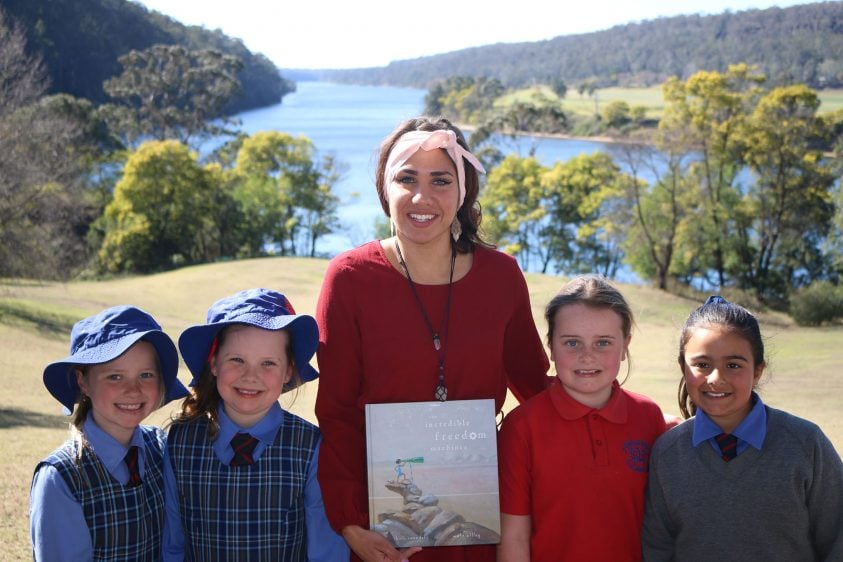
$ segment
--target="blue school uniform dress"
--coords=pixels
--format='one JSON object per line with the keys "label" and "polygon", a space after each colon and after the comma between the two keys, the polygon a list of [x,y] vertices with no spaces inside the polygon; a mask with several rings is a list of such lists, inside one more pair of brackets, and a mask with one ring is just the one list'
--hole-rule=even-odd
{"label": "blue school uniform dress", "polygon": [[[250,428],[239,428],[225,413],[221,404],[218,411],[219,431],[213,440],[208,436],[209,422],[205,418],[182,424],[174,424],[170,429],[164,469],[167,501],[163,560],[300,561],[340,561],[349,559],[349,550],[343,539],[329,527],[316,474],[321,436],[316,426],[284,410],[276,402],[261,421]],[[230,441],[239,431],[246,431],[259,441],[252,454],[254,465],[229,466],[234,454]]]}
{"label": "blue school uniform dress", "polygon": [[90,413],[83,426],[84,435],[91,447],[83,450],[80,461],[76,456],[77,443],[71,439],[37,465],[30,493],[30,528],[34,559],[53,562],[89,560],[128,561],[159,561],[164,515],[163,482],[162,474],[164,434],[159,428],[140,426],[135,429],[129,446],[139,446],[138,462],[142,485],[128,488],[129,470],[124,461],[128,448],[98,427]]}

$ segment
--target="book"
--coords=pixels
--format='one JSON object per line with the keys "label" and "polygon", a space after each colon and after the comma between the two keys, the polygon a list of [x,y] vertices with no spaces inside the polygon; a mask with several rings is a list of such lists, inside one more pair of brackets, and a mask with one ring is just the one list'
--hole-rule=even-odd
{"label": "book", "polygon": [[494,401],[489,399],[401,403],[367,404],[365,408],[370,528],[386,537],[395,546],[400,548],[486,544],[494,544],[500,541],[497,440]]}

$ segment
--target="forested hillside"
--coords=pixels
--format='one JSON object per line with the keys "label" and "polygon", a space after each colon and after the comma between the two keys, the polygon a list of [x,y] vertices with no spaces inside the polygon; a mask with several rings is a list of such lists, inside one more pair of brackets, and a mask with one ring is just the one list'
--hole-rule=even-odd
{"label": "forested hillside", "polygon": [[274,64],[263,55],[250,52],[240,40],[229,37],[218,30],[211,31],[197,26],[185,26],[168,17],[127,0],[0,0],[0,6],[12,20],[16,20],[26,31],[29,54],[40,54],[44,61],[51,81],[49,93],[67,93],[99,104],[109,100],[103,89],[103,81],[122,72],[117,58],[132,50],[144,50],[155,44],[180,45],[192,50],[213,49],[239,58],[243,65],[238,75],[242,89],[227,109],[230,113],[278,103],[286,93],[294,90],[294,84],[283,79]]}
{"label": "forested hillside", "polygon": [[710,16],[690,15],[665,18],[618,26],[599,32],[562,36],[539,42],[489,45],[429,57],[393,62],[386,67],[322,72],[321,76],[335,81],[428,88],[432,83],[454,76],[464,76],[496,78],[509,88],[561,79],[570,85],[592,80],[596,87],[656,85],[673,75],[683,79],[700,70],[727,71],[728,65],[743,62],[754,65],[774,84],[801,82],[815,88],[843,86],[843,2],[823,2],[785,8],[728,12]]}

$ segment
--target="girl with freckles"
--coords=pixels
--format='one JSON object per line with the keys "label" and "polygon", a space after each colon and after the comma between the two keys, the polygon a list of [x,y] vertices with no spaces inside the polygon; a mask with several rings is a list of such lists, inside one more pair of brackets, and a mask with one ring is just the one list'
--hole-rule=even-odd
{"label": "girl with freckles", "polygon": [[297,314],[286,297],[277,291],[258,288],[238,292],[215,302],[208,310],[206,323],[187,328],[179,337],[179,347],[192,376],[193,393],[183,402],[181,413],[170,427],[164,467],[167,494],[164,551],[164,561],[248,561],[253,560],[331,562],[348,559],[346,544],[328,527],[316,474],[321,436],[317,427],[280,407],[280,395],[318,377],[318,373],[309,363],[318,342],[318,329],[312,316]]}
{"label": "girl with freckles", "polygon": [[686,421],[659,438],[652,453],[642,540],[644,561],[694,561],[727,560],[770,561],[843,561],[843,463],[829,440],[815,424],[764,404],[755,390],[767,364],[758,320],[744,308],[715,295],[690,314],[681,333],[678,362],[682,373],[679,389],[679,404]]}
{"label": "girl with freckles", "polygon": [[66,414],[72,414],[71,438],[36,466],[30,494],[30,523],[34,560],[75,562],[84,560],[135,561],[156,561],[160,559],[164,513],[163,454],[165,435],[159,428],[140,424],[151,412],[168,402],[185,396],[187,391],[177,378],[178,354],[174,343],[148,313],[133,306],[115,306],[77,322],[71,330],[69,356],[45,367],[43,381],[47,389],[64,407]]}
{"label": "girl with freckles", "polygon": [[546,307],[547,339],[559,383],[513,410],[503,421],[499,443],[500,499],[502,537],[497,557],[500,562],[640,561],[640,534],[650,447],[666,427],[661,409],[647,397],[622,389],[617,379],[622,361],[628,361],[633,319],[631,310],[621,293],[600,276],[582,276],[569,281]]}

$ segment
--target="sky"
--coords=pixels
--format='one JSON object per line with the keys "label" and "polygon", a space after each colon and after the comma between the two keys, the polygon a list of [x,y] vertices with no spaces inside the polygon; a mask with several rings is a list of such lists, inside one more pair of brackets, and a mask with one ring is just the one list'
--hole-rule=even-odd
{"label": "sky", "polygon": [[299,69],[356,68],[387,65],[390,61],[421,57],[489,44],[538,41],[559,36],[602,30],[616,25],[678,15],[698,14],[707,15],[758,8],[783,7],[812,2],[803,0],[589,0],[570,2],[555,0],[511,0],[503,3],[474,0],[243,0],[134,0],[150,9],[163,13],[187,25],[200,25],[212,30],[220,29],[227,35],[241,39],[250,50],[262,53],[281,68]]}

